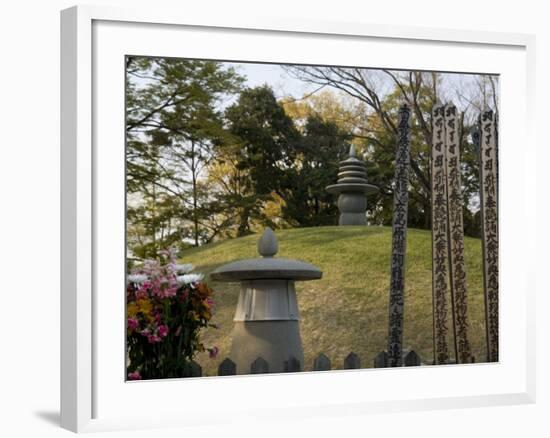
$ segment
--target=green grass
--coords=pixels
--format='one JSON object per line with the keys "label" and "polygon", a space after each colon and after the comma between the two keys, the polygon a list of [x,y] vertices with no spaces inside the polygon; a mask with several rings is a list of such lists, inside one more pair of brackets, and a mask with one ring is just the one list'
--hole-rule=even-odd
{"label": "green grass", "polygon": [[[315,281],[297,282],[296,286],[301,316],[301,330],[305,359],[304,370],[311,370],[313,359],[323,351],[331,360],[334,368],[342,368],[344,358],[351,350],[360,356],[363,367],[371,367],[375,354],[387,348],[388,296],[390,277],[391,227],[339,226],[282,230],[276,232],[279,243],[278,256],[303,260],[320,267],[324,278]],[[409,229],[407,244],[404,336],[404,347],[414,349],[426,361],[432,361],[432,298],[431,275],[431,231]],[[229,355],[232,325],[239,289],[239,285],[214,282],[206,279],[215,291],[216,313],[212,321],[220,325],[219,329],[208,329],[203,332],[203,339],[207,345],[218,345],[221,354],[215,359],[209,359],[206,354],[200,354],[197,360],[203,367],[204,375],[216,375],[219,362]],[[469,333],[472,352],[478,362],[485,359],[484,302],[482,288],[481,239],[465,238],[465,255],[469,301]],[[218,266],[239,259],[257,257],[256,246],[259,235],[243,237],[188,250],[181,261],[194,264],[197,272],[208,274]],[[452,340],[449,336],[449,346],[452,351]],[[449,314],[449,325],[452,320]]]}

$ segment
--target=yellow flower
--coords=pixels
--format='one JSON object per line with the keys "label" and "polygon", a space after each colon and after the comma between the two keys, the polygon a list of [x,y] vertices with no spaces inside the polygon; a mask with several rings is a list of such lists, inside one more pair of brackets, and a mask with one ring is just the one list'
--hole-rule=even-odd
{"label": "yellow flower", "polygon": [[127,305],[127,316],[130,317],[134,317],[137,315],[138,311],[138,307],[136,303],[134,302],[132,302]]}
{"label": "yellow flower", "polygon": [[138,313],[142,313],[145,318],[150,321],[153,319],[152,310],[153,306],[149,299],[143,298],[135,302],[129,303],[127,309],[128,317],[136,317]]}
{"label": "yellow flower", "polygon": [[188,313],[188,317],[193,320],[196,321],[200,320],[199,319],[199,315],[194,311],[189,311]]}
{"label": "yellow flower", "polygon": [[152,310],[152,304],[149,299],[145,298],[144,298],[137,300],[137,304],[138,306],[140,311],[145,314],[150,314]]}

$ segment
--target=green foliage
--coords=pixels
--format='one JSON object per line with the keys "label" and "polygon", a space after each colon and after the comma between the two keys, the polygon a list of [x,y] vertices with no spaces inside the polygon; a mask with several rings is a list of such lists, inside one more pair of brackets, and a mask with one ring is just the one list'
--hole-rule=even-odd
{"label": "green foliage", "polygon": [[[414,227],[429,229],[431,216],[430,159],[430,150],[432,138],[431,111],[436,102],[448,100],[449,88],[442,85],[442,74],[435,72],[376,70],[356,68],[310,66],[285,66],[286,71],[302,81],[322,87],[329,86],[337,89],[348,95],[358,106],[362,106],[363,116],[355,117],[354,143],[364,146],[369,166],[369,179],[381,188],[378,197],[372,197],[368,212],[371,223],[391,225],[393,199],[393,165],[395,157],[397,110],[403,100],[412,108],[410,185],[409,190],[409,224]],[[478,236],[475,217],[470,208],[475,202],[479,189],[477,159],[469,133],[472,127],[472,117],[465,117],[462,113],[460,143],[462,154],[462,166],[465,230],[467,235]],[[495,79],[490,76],[478,76],[476,84],[479,88],[468,93],[456,92],[455,97],[466,100],[469,114],[490,104],[496,109],[497,101]],[[393,88],[388,91],[380,91],[380,81],[393,84]],[[346,124],[349,116],[339,121]]]}
{"label": "green foliage", "polygon": [[265,225],[274,225],[262,211],[263,204],[272,198],[274,193],[282,194],[285,187],[292,183],[293,168],[297,161],[297,145],[299,141],[299,133],[295,127],[291,118],[287,116],[284,110],[275,98],[271,89],[266,86],[242,90],[237,102],[226,110],[226,116],[231,134],[236,137],[238,150],[235,157],[235,167],[241,172],[241,176],[248,180],[242,185],[249,190],[238,199],[239,205],[239,223],[237,235],[241,236],[251,232],[251,222],[255,220]]}
{"label": "green foliage", "polygon": [[160,249],[166,248],[177,242],[181,248],[186,246],[185,241],[192,240],[196,246],[209,237],[207,229],[203,224],[207,222],[212,210],[207,188],[199,180],[213,156],[214,147],[225,141],[226,134],[217,105],[222,97],[238,90],[243,79],[231,69],[225,69],[219,62],[158,58],[128,57],[127,62],[127,115],[126,120],[127,150],[128,236],[132,253],[139,258],[156,257]]}
{"label": "green foliage", "polygon": [[337,223],[338,213],[335,197],[326,191],[326,187],[337,180],[338,163],[347,157],[351,135],[340,129],[334,122],[326,121],[316,115],[310,115],[306,121],[301,140],[298,146],[300,165],[293,168],[292,183],[287,186],[284,193],[285,205],[282,211],[286,220],[293,225],[302,227],[307,226],[333,225]]}
{"label": "green foliage", "polygon": [[[344,93],[338,94],[325,90],[298,100],[284,99],[278,102],[270,86],[242,89],[243,78],[225,64],[213,61],[134,57],[127,57],[127,236],[130,256],[139,259],[156,257],[161,249],[175,246],[180,250],[225,238],[250,234],[266,226],[277,228],[314,226],[336,224],[338,215],[335,199],[324,188],[336,181],[338,162],[345,157],[350,144],[354,144],[366,161],[369,182],[381,188],[378,194],[369,196],[367,215],[370,224],[390,225],[392,220],[397,109],[404,99],[413,109],[411,131],[411,157],[408,222],[411,227],[430,229],[430,174],[431,108],[441,96],[440,77],[437,73],[376,71],[357,69],[314,67],[293,67],[301,79],[320,85],[331,85]],[[469,134],[471,127],[465,119],[460,137],[464,204],[464,224],[466,236],[480,236],[479,214],[475,212],[479,189],[477,155]],[[372,84],[376,82],[376,75],[386,75],[393,87],[379,94]]]}
{"label": "green foliage", "polygon": [[226,118],[228,119],[230,132],[241,140],[238,166],[242,169],[248,169],[257,195],[267,195],[283,183],[284,172],[292,167],[296,162],[296,144],[299,140],[299,135],[291,118],[287,116],[283,108],[276,100],[272,90],[266,86],[243,90],[239,96],[238,102],[226,110]]}
{"label": "green foliage", "polygon": [[276,198],[283,199],[280,211],[282,221],[291,226],[310,226],[332,224],[336,222],[338,214],[334,198],[326,192],[325,188],[337,179],[338,162],[344,158],[349,147],[350,133],[342,130],[334,123],[312,114],[306,118],[303,129],[299,130],[293,120],[286,114],[283,104],[277,101],[270,87],[263,86],[257,88],[244,90],[240,95],[237,103],[227,109],[226,115],[231,133],[238,139],[236,159],[236,167],[247,175],[248,181],[244,186],[251,189],[249,196],[243,196],[238,200],[241,210],[238,236],[251,232],[250,222],[254,220],[264,225],[273,225],[273,221],[266,216],[262,206],[268,201]]}

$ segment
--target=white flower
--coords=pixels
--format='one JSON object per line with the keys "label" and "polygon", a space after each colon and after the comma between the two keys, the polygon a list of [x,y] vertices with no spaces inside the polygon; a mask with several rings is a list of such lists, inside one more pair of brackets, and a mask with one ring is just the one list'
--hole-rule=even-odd
{"label": "white flower", "polygon": [[181,276],[176,277],[179,284],[191,284],[196,283],[200,281],[204,278],[204,274],[200,273],[194,273],[190,274],[186,274]]}
{"label": "white flower", "polygon": [[128,277],[127,281],[130,283],[134,283],[139,284],[145,282],[148,278],[146,275],[142,274],[134,274],[132,275],[128,275]]}
{"label": "white flower", "polygon": [[175,271],[180,274],[186,274],[193,270],[194,266],[192,264],[188,263],[189,264],[175,264],[174,267]]}

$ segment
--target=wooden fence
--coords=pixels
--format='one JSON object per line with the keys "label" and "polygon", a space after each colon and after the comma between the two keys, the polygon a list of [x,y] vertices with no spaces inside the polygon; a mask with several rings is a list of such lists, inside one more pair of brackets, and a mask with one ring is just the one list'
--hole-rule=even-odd
{"label": "wooden fence", "polygon": [[[269,373],[270,368],[268,362],[260,356],[250,364],[250,368],[245,373],[237,370],[237,365],[229,358],[225,358],[218,367],[218,376],[224,376],[242,374],[264,374]],[[333,368],[331,361],[323,352],[314,359],[312,371],[329,371]],[[362,369],[361,361],[358,355],[351,351],[343,361],[343,369]],[[403,359],[403,366],[419,366],[423,364],[417,353],[413,349],[407,352],[405,349]],[[284,363],[284,372],[302,372],[302,367],[300,361],[292,357]],[[376,356],[373,363],[374,368],[384,368],[388,367],[388,356],[387,352],[383,351]],[[191,377],[202,377],[202,369],[200,365],[193,361],[191,364]]]}

